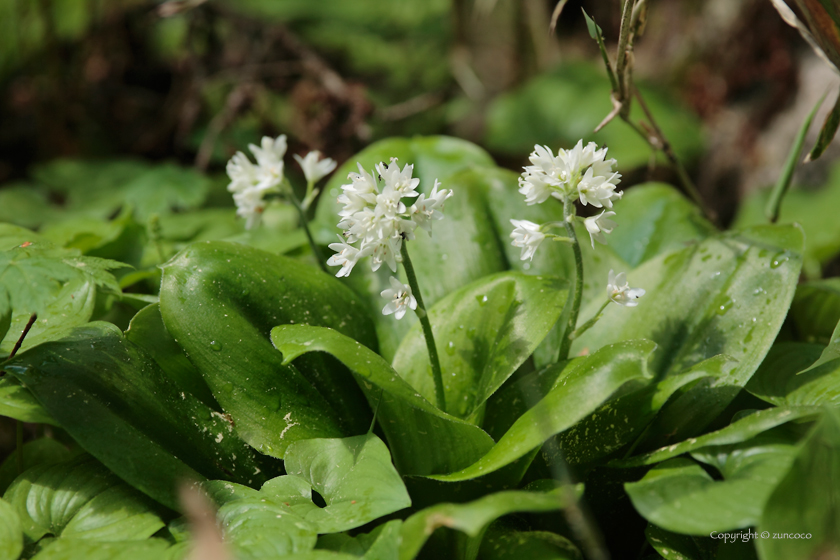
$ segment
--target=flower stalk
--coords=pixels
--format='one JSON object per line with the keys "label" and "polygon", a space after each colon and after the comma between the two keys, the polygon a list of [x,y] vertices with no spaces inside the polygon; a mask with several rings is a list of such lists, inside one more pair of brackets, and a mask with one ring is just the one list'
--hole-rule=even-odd
{"label": "flower stalk", "polygon": [[575,214],[574,204],[571,198],[566,197],[563,204],[564,210],[565,225],[568,237],[572,240],[571,244],[575,261],[575,275],[570,312],[568,316],[568,320],[565,331],[567,333],[564,337],[561,346],[558,359],[567,359],[568,357],[576,326],[581,304],[583,287],[583,262],[582,255],[578,239],[573,225]]}
{"label": "flower stalk", "polygon": [[402,263],[410,286],[417,303],[415,311],[422,327],[432,370],[437,405],[440,410],[445,411],[446,407],[442,370],[431,325],[422,298],[417,278],[405,244],[401,248]]}

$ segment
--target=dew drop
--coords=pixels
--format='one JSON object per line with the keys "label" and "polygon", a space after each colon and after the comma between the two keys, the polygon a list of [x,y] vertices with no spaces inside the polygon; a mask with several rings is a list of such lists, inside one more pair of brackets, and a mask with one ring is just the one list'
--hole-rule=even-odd
{"label": "dew drop", "polygon": [[211,341],[210,346],[212,350],[216,351],[220,351],[222,347],[222,345],[216,341]]}

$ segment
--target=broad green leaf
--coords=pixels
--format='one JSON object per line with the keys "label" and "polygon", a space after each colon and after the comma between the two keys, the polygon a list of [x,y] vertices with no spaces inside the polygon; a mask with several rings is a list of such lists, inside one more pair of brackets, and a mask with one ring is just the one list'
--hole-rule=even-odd
{"label": "broad green leaf", "polygon": [[700,465],[688,459],[678,458],[667,461],[652,469],[638,482],[625,484],[625,488],[636,510],[650,522],[669,531],[705,537],[714,531],[727,531],[756,525],[760,519],[765,503],[776,485],[786,474],[793,460],[795,448],[790,445],[775,445],[743,446],[720,457],[715,457],[718,468],[723,467],[724,481],[715,481]]}
{"label": "broad green leaf", "polygon": [[647,363],[656,346],[649,341],[639,340],[614,344],[602,349],[586,359],[575,362],[570,371],[546,396],[518,419],[492,449],[470,466],[452,474],[431,477],[438,480],[453,482],[479,477],[495,471],[513,462],[538,447],[547,439],[570,428],[595,411],[617,391],[626,385],[650,380]]}
{"label": "broad green leaf", "polygon": [[702,240],[714,234],[715,227],[705,219],[699,209],[672,186],[662,183],[647,183],[635,186],[624,194],[623,198],[615,203],[615,221],[617,225],[614,235],[610,235],[608,239],[610,247],[633,268],[658,255]]}
{"label": "broad green leaf", "polygon": [[115,325],[100,322],[76,329],[71,335],[58,341],[44,343],[17,356],[4,367],[21,380],[50,414],[81,446],[132,485],[173,509],[178,509],[176,486],[183,479],[201,480],[202,475],[214,478],[229,478],[245,483],[262,483],[270,473],[260,473],[269,466],[238,438],[229,420],[175,385],[148,354],[125,338]]}
{"label": "broad green leaf", "polygon": [[331,354],[352,371],[373,407],[378,409],[377,417],[388,442],[397,470],[402,474],[424,475],[449,472],[465,467],[476,460],[489,450],[493,443],[492,439],[480,428],[438,410],[397,374],[382,357],[350,338],[330,329],[300,325],[284,325],[271,330],[271,340],[282,355],[283,363],[288,363],[307,353],[320,352]]}
{"label": "broad green leaf", "polygon": [[581,489],[560,488],[544,493],[524,491],[508,491],[495,493],[465,504],[442,503],[423,510],[414,514],[402,524],[402,538],[399,560],[411,560],[416,557],[427,540],[436,529],[445,527],[465,533],[471,537],[480,537],[491,522],[500,517],[515,512],[545,512],[561,509],[569,505],[568,494],[579,492]]}
{"label": "broad green leaf", "polygon": [[[450,413],[461,418],[470,418],[534,351],[558,320],[566,304],[568,285],[555,279],[508,272],[483,278],[447,295],[428,311],[440,357],[447,407]],[[393,367],[404,379],[430,402],[435,402],[435,390],[424,336],[418,322],[403,340],[393,361]]]}
{"label": "broad green leaf", "polygon": [[15,480],[3,497],[18,512],[26,541],[32,544],[47,535],[101,541],[142,540],[148,538],[164,525],[157,513],[158,505],[123,482],[103,465],[85,454],[62,463],[38,466],[28,470]]}
{"label": "broad green leaf", "polygon": [[11,307],[7,290],[0,284],[0,340],[3,340],[9,330],[11,323],[13,311]]}
{"label": "broad green leaf", "polygon": [[[155,538],[139,541],[107,542],[99,542],[77,539],[66,539],[62,538],[54,541],[32,558],[39,560],[77,560],[82,558],[88,560],[179,560],[184,557],[185,550],[178,544],[174,549],[169,542],[162,539]],[[181,554],[174,553],[180,549]]]}
{"label": "broad green leaf", "polygon": [[369,533],[361,534],[351,537],[346,533],[336,533],[320,536],[315,548],[348,554],[368,560],[398,560],[400,547],[402,520],[391,520],[377,527]]}
{"label": "broad green leaf", "polygon": [[16,560],[19,556],[23,549],[24,539],[19,515],[13,506],[3,499],[0,499],[0,559],[7,560]]}
{"label": "broad green leaf", "polygon": [[599,409],[579,422],[558,437],[565,457],[570,464],[587,464],[605,457],[629,443],[641,433],[673,394],[682,388],[703,378],[717,379],[726,376],[737,364],[725,356],[717,356],[708,359],[677,375],[668,377],[657,383],[653,383],[602,405]]}
{"label": "broad green leaf", "polygon": [[646,541],[657,551],[661,557],[670,560],[715,560],[714,547],[709,543],[709,539],[703,539],[687,535],[676,534],[665,530],[650,523],[645,530]]}
{"label": "broad green leaf", "polygon": [[57,211],[50,206],[46,192],[35,185],[24,183],[6,183],[0,191],[0,222],[9,222],[27,228],[37,228],[43,224],[56,218]]}
{"label": "broad green leaf", "polygon": [[773,345],[759,368],[745,387],[747,391],[759,398],[778,406],[783,406],[786,402],[789,384],[798,373],[808,368],[818,360],[823,350],[823,346],[818,344],[783,342]]}
{"label": "broad green leaf", "polygon": [[840,489],[836,483],[840,478],[840,419],[835,409],[826,409],[820,420],[805,440],[796,455],[792,466],[770,496],[756,530],[760,533],[808,534],[809,538],[779,538],[758,540],[757,545],[760,556],[763,560],[787,560],[793,558],[815,558],[822,554],[829,557],[840,553],[840,512],[837,507],[840,502]]}
{"label": "broad green leaf", "polygon": [[479,555],[484,560],[518,560],[526,558],[530,560],[583,560],[582,554],[572,542],[558,534],[546,531],[519,531],[502,528],[496,529],[496,524],[492,524],[481,542]]}
{"label": "broad green leaf", "polygon": [[40,423],[57,425],[44,408],[38,402],[29,390],[22,386],[19,381],[10,375],[0,376],[0,415],[9,417],[23,422]]}
{"label": "broad green leaf", "polygon": [[611,466],[626,468],[655,464],[689,452],[700,450],[706,447],[713,446],[737,444],[748,440],[775,427],[792,421],[812,419],[819,414],[820,409],[816,407],[778,407],[755,412],[736,421],[723,429],[678,443],[647,454],[611,463]]}
{"label": "broad green leaf", "polygon": [[[703,383],[681,392],[662,410],[646,435],[645,446],[658,446],[696,434],[723,411],[755,372],[774,340],[784,320],[799,277],[803,239],[801,230],[794,226],[764,226],[709,238],[699,244],[651,259],[627,275],[631,286],[644,288],[647,292],[637,308],[609,305],[600,321],[572,345],[573,353],[631,339],[646,338],[658,343],[651,369],[661,378],[671,376],[713,356],[725,354],[738,362],[738,366],[728,375],[710,384]],[[580,314],[586,318],[596,312],[593,304]]]}
{"label": "broad green leaf", "polygon": [[[391,157],[397,157],[401,165],[414,164],[414,177],[420,177],[418,192],[430,192],[436,178],[442,182],[442,187],[453,190],[453,195],[446,203],[445,218],[433,224],[431,237],[425,231],[416,233],[416,239],[406,243],[415,267],[424,302],[428,308],[446,294],[486,275],[504,270],[505,264],[493,226],[487,220],[484,198],[485,187],[481,176],[459,172],[474,166],[493,166],[492,159],[478,146],[462,140],[446,137],[417,137],[412,139],[395,138],[375,143],[349,160],[333,175],[318,206],[315,226],[317,240],[322,244],[334,243],[340,231],[335,225],[340,221],[338,214],[341,208],[336,199],[341,192],[340,185],[347,182],[347,172],[357,172],[357,161],[369,172],[379,162],[389,162]],[[346,281],[362,298],[365,306],[376,322],[381,354],[391,360],[403,336],[417,320],[412,313],[401,320],[382,315],[381,291],[388,287],[389,278],[395,275],[385,266],[372,273],[367,261],[362,261]],[[404,274],[400,267],[399,276],[405,282]]]}
{"label": "broad green leaf", "polygon": [[[82,279],[72,279],[64,284],[38,314],[37,319],[24,339],[20,349],[25,350],[43,342],[60,338],[68,334],[73,328],[86,324],[90,319],[95,309],[97,290],[93,282]],[[11,326],[7,335],[0,344],[0,352],[8,356],[31,318],[31,313],[25,310],[12,314]]]}
{"label": "broad green leaf", "polygon": [[[316,527],[318,533],[331,533],[349,530],[410,506],[411,502],[404,484],[391,462],[390,453],[384,443],[373,434],[341,439],[317,439],[298,441],[288,447],[284,461],[287,475],[270,480],[263,485],[261,492],[282,501],[303,497],[301,505],[292,503],[291,510]],[[305,499],[310,487],[323,497],[327,507],[322,508]]]}
{"label": "broad green leaf", "polygon": [[[64,461],[68,459],[71,454],[66,447],[57,441],[49,438],[40,438],[23,444],[23,465],[24,471],[36,466]],[[18,475],[17,450],[8,456],[0,466],[0,495],[2,495]]]}
{"label": "broad green leaf", "polygon": [[205,404],[215,410],[219,410],[219,406],[201,374],[189,360],[183,349],[167,331],[160,314],[159,304],[152,304],[139,311],[132,319],[125,333],[125,338],[138,346],[154,359],[163,371],[175,385],[195,396]]}
{"label": "broad green leaf", "polygon": [[308,552],[314,548],[317,540],[317,530],[314,526],[292,512],[282,502],[262,496],[257,498],[252,497],[235,500],[224,504],[219,510],[217,517],[223,531],[225,541],[230,544],[238,560],[265,559],[294,557],[295,554]]}
{"label": "broad green leaf", "polygon": [[336,280],[312,267],[293,260],[232,243],[202,242],[190,246],[164,266],[160,297],[160,310],[166,328],[201,373],[223,410],[231,416],[240,437],[264,454],[282,458],[287,446],[294,441],[316,437],[338,437],[363,433],[370,424],[371,413],[360,389],[347,370],[329,356],[308,356],[291,366],[285,365],[268,338],[271,328],[284,324],[307,324],[332,327],[374,349],[377,345],[373,326],[356,294]]}
{"label": "broad green leaf", "polygon": [[38,234],[28,229],[8,223],[0,223],[0,251],[7,251],[24,245],[36,243],[49,243],[44,239]]}
{"label": "broad green leaf", "polygon": [[797,337],[806,342],[813,342],[828,343],[832,333],[840,320],[840,278],[830,278],[823,280],[804,283],[798,286],[790,309],[790,317],[796,330]]}
{"label": "broad green leaf", "polygon": [[[650,146],[628,126],[617,119],[597,133],[592,132],[612,109],[610,98],[611,86],[608,78],[597,65],[578,63],[564,65],[551,72],[536,77],[519,88],[496,98],[488,109],[485,142],[492,150],[520,157],[533,151],[535,144],[546,144],[552,149],[572,147],[579,139],[608,145],[609,157],[617,158],[619,170],[628,170],[648,164],[652,154]],[[704,142],[699,119],[677,103],[671,95],[640,85],[639,88],[665,134],[674,144],[675,151],[683,160],[690,160],[702,153]],[[634,104],[631,119],[635,122],[642,116],[638,104]]]}

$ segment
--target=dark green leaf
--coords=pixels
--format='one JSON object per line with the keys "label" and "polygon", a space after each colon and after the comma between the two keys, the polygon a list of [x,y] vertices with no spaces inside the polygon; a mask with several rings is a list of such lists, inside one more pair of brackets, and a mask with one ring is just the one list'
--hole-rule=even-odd
{"label": "dark green leaf", "polygon": [[636,382],[646,382],[650,380],[647,363],[656,346],[649,341],[639,340],[614,344],[602,349],[586,359],[574,362],[570,370],[544,398],[519,418],[491,450],[480,459],[468,467],[452,474],[432,477],[438,480],[454,482],[479,477],[495,471],[513,462],[541,445],[547,438],[570,428],[593,412],[623,386]]}
{"label": "dark green leaf", "polygon": [[[288,475],[273,479],[262,486],[261,493],[275,498],[279,501],[290,501],[295,498],[305,498],[300,504],[292,503],[291,510],[316,527],[318,533],[331,533],[349,530],[410,506],[411,502],[402,480],[392,464],[388,448],[373,434],[341,439],[317,439],[298,441],[288,447],[284,462]],[[326,507],[322,508],[305,499],[310,487],[319,493],[326,502]]]}
{"label": "dark green leaf", "polygon": [[791,469],[774,490],[768,501],[756,530],[760,533],[807,534],[808,538],[794,537],[759,539],[757,545],[762,560],[787,560],[793,558],[815,558],[822,554],[829,558],[840,553],[840,489],[836,483],[840,478],[840,419],[836,410],[826,409],[820,421],[813,429],[797,453]]}
{"label": "dark green leaf", "polygon": [[40,423],[58,425],[38,402],[29,390],[22,386],[19,381],[9,374],[0,378],[0,415],[9,417],[24,422]]}
{"label": "dark green leaf", "polygon": [[125,334],[126,339],[134,343],[154,359],[171,381],[180,388],[190,393],[214,410],[219,410],[219,406],[206,383],[200,373],[187,357],[184,351],[167,331],[160,314],[159,304],[152,304],[139,311],[132,319]]}
{"label": "dark green leaf", "polygon": [[820,356],[823,350],[823,346],[815,344],[788,342],[784,342],[773,345],[759,368],[745,387],[750,393],[763,400],[782,407],[786,402],[786,397],[788,393],[788,384],[799,372],[803,371],[813,364]]}
{"label": "dark green leaf", "polygon": [[11,323],[13,311],[11,307],[8,292],[1,284],[0,287],[0,340],[3,340],[9,330]]}
{"label": "dark green leaf", "polygon": [[241,245],[221,242],[192,244],[163,267],[160,307],[165,326],[203,376],[223,410],[231,416],[240,437],[266,455],[282,457],[287,446],[294,441],[319,437],[337,437],[362,433],[368,429],[371,413],[353,377],[335,360],[327,356],[309,356],[288,367],[270,343],[269,334],[274,326],[290,323],[333,327],[375,350],[376,342],[373,325],[355,294],[335,279],[305,264]]}
{"label": "dark green leaf", "polygon": [[790,445],[743,446],[715,458],[717,466],[723,470],[724,481],[716,481],[698,464],[688,459],[677,458],[665,462],[652,469],[638,482],[625,484],[625,488],[637,511],[650,522],[667,530],[683,534],[706,536],[715,531],[727,531],[756,525],[761,516],[765,503],[776,485],[787,472],[793,460],[795,448]]}
{"label": "dark green leaf", "polygon": [[399,556],[402,520],[392,520],[381,525],[369,533],[351,537],[345,533],[336,533],[320,536],[316,548],[320,549],[349,554],[357,557],[361,557],[365,560],[397,560]]}
{"label": "dark green leaf", "polygon": [[790,315],[798,337],[807,342],[819,342],[827,345],[836,326],[840,321],[840,278],[830,278],[823,280],[804,283],[797,286],[796,293],[790,311]]}
{"label": "dark green leaf", "polygon": [[686,535],[675,534],[650,523],[645,530],[646,541],[659,553],[661,557],[670,560],[715,560],[714,552],[708,544],[708,539],[702,539]]}
{"label": "dark green leaf", "polygon": [[613,220],[618,224],[614,235],[609,236],[609,246],[633,268],[660,254],[704,240],[715,232],[714,226],[705,219],[699,209],[672,186],[662,183],[647,183],[640,185],[635,185],[625,193],[624,197],[615,203],[616,215]]}
{"label": "dark green leaf", "polygon": [[47,546],[32,559],[41,560],[77,560],[82,558],[89,560],[174,560],[183,558],[186,551],[183,546],[177,544],[173,549],[167,541],[155,538],[142,541],[114,542],[98,542],[76,539],[66,539],[62,538],[55,541]]}
{"label": "dark green leaf", "polygon": [[[469,419],[531,354],[556,323],[564,309],[568,293],[568,285],[555,279],[508,272],[487,277],[472,283],[444,297],[428,311],[442,366],[447,406],[450,414]],[[403,340],[393,361],[393,368],[430,402],[435,402],[435,393],[424,336],[418,322]]]}
{"label": "dark green leaf", "polygon": [[479,537],[492,521],[502,516],[516,512],[543,512],[561,509],[569,505],[567,500],[570,489],[559,488],[549,492],[543,493],[523,491],[508,491],[495,493],[475,501],[463,504],[444,503],[423,510],[409,517],[403,524],[401,532],[402,536],[399,560],[410,560],[415,558],[431,534],[440,527],[445,527],[466,533],[469,537]]}
{"label": "dark green leaf", "polygon": [[[713,385],[702,383],[678,394],[662,411],[647,433],[645,446],[658,446],[696,434],[723,411],[755,372],[775,338],[783,322],[799,277],[803,239],[801,229],[791,226],[765,226],[710,238],[697,245],[651,259],[627,275],[631,286],[644,288],[647,292],[638,307],[630,308],[612,305],[605,310],[602,319],[572,345],[573,353],[643,336],[658,344],[651,368],[659,377],[671,376],[713,356],[724,354],[736,360],[739,365],[727,376],[715,381]],[[596,302],[580,314],[584,317],[594,314]]]}
{"label": "dark green leaf", "polygon": [[145,496],[128,486],[101,464],[89,456],[83,455],[62,463],[34,467],[18,477],[5,493],[4,498],[18,512],[26,541],[34,543],[46,535],[101,541],[144,540],[164,526],[156,511],[157,506]]}
{"label": "dark green leaf", "polygon": [[581,553],[571,541],[555,533],[544,531],[523,531],[507,530],[503,528],[496,529],[496,524],[490,526],[481,543],[479,555],[484,560],[518,560],[522,559],[537,560],[583,560]]}
{"label": "dark green leaf", "polygon": [[[69,458],[70,452],[66,447],[57,441],[49,438],[40,438],[23,445],[23,470],[44,464],[49,464],[63,461]],[[0,495],[5,492],[14,479],[19,475],[17,461],[17,450],[7,457],[0,467]]]}
{"label": "dark green leaf", "polygon": [[5,500],[0,499],[0,558],[7,560],[16,560],[19,556],[23,549],[23,534],[20,519],[18,514],[14,507]]}
{"label": "dark green leaf", "polygon": [[612,463],[614,467],[634,467],[654,464],[690,452],[712,446],[736,444],[746,441],[761,433],[788,422],[804,419],[812,419],[819,413],[820,409],[816,407],[783,407],[758,411],[739,419],[723,429],[664,448],[648,454]]}
{"label": "dark green leaf", "polygon": [[432,405],[398,375],[382,357],[350,338],[330,329],[299,325],[285,325],[273,329],[271,334],[272,342],[282,354],[284,364],[290,362],[303,354],[314,352],[328,352],[350,369],[365,391],[368,399],[378,410],[377,416],[388,441],[397,469],[400,473],[422,475],[451,472],[469,465],[489,450],[493,443],[491,438],[478,427],[442,412]]}
{"label": "dark green leaf", "polygon": [[262,483],[270,473],[259,473],[268,466],[236,435],[228,419],[177,387],[145,352],[124,338],[116,327],[108,323],[93,323],[75,330],[69,337],[58,341],[48,342],[16,356],[5,368],[20,379],[64,429],[85,449],[134,486],[173,509],[178,509],[176,486],[183,479],[201,479],[203,475],[215,478],[230,478],[246,483]]}

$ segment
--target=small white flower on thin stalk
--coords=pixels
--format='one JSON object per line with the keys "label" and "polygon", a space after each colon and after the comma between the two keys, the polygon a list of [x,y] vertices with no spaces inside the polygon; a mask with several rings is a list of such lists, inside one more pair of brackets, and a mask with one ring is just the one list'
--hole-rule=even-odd
{"label": "small white flower on thin stalk", "polygon": [[337,252],[329,258],[327,262],[328,266],[340,266],[342,267],[336,275],[338,277],[344,277],[349,275],[353,268],[360,258],[367,255],[362,255],[358,249],[349,244],[339,235],[339,243],[330,243],[329,248]]}
{"label": "small white flower on thin stalk", "polygon": [[397,278],[389,277],[391,288],[382,291],[381,296],[387,300],[389,300],[381,312],[385,315],[394,314],[397,320],[401,319],[406,313],[408,309],[415,310],[417,307],[417,302],[409,285],[402,284]]}
{"label": "small white flower on thin stalk", "polygon": [[510,236],[513,238],[512,245],[522,249],[520,260],[532,260],[535,253],[540,244],[545,240],[546,234],[542,233],[540,225],[526,220],[515,220],[511,219],[510,222],[515,228]]}
{"label": "small white flower on thin stalk", "polygon": [[593,250],[597,241],[602,244],[607,244],[605,234],[610,234],[617,224],[608,217],[614,216],[615,212],[605,210],[595,216],[589,217],[584,219],[584,224],[586,229],[590,236]]}
{"label": "small white flower on thin stalk", "polygon": [[[343,207],[339,214],[341,219],[338,225],[345,233],[346,242],[329,246],[348,256],[352,254],[346,247],[358,244],[355,260],[369,255],[371,267],[376,272],[384,262],[394,273],[402,259],[401,249],[404,240],[414,239],[415,229],[419,226],[431,233],[430,221],[442,219],[444,203],[452,194],[452,190],[440,189],[437,179],[428,197],[417,192],[420,180],[413,177],[413,165],[406,165],[401,170],[394,157],[389,164],[380,163],[375,166],[376,174],[366,172],[359,163],[359,173],[349,173],[350,184],[342,185],[342,193],[337,200]],[[347,276],[353,268],[342,257],[336,256],[327,262],[331,265],[343,265],[337,276]],[[409,207],[405,199],[415,199],[414,204]]]}
{"label": "small white flower on thin stalk", "polygon": [[234,202],[237,208],[237,214],[246,219],[246,229],[252,229],[258,225],[265,207],[264,196],[270,192],[276,191],[284,179],[284,167],[283,158],[287,148],[287,144],[285,134],[274,139],[267,137],[262,137],[261,146],[250,144],[249,148],[257,160],[256,166],[243,152],[237,152],[228,163],[226,169],[231,181],[227,187],[229,192],[233,193]]}
{"label": "small white flower on thin stalk", "polygon": [[295,154],[293,156],[300,166],[308,183],[315,184],[334,170],[337,164],[333,159],[327,157],[321,160],[321,151],[313,150],[308,153],[303,159],[299,155]]}
{"label": "small white flower on thin stalk", "polygon": [[638,299],[645,294],[645,290],[641,288],[631,288],[626,279],[626,274],[622,272],[616,275],[613,270],[610,270],[608,278],[607,293],[609,299],[615,303],[628,307],[634,307],[638,305]]}

